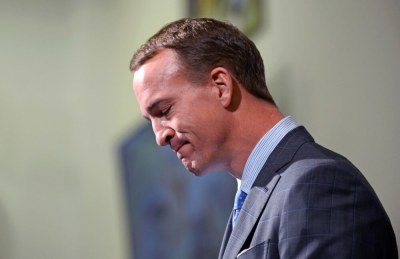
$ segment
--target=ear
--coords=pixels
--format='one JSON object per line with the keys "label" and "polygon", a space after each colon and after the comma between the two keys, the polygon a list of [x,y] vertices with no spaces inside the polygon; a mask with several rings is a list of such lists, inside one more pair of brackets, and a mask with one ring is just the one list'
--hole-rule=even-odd
{"label": "ear", "polygon": [[233,98],[233,86],[234,80],[229,71],[226,69],[222,67],[216,67],[210,72],[211,82],[213,89],[222,105],[227,108],[231,103]]}

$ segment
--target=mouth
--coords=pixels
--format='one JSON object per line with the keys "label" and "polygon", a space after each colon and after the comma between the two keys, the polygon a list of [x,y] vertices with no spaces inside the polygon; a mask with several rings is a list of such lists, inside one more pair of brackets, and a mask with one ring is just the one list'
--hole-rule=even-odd
{"label": "mouth", "polygon": [[190,142],[183,142],[177,145],[171,145],[171,149],[176,153],[179,159],[180,159],[184,156],[180,153],[180,151],[182,148],[184,146]]}

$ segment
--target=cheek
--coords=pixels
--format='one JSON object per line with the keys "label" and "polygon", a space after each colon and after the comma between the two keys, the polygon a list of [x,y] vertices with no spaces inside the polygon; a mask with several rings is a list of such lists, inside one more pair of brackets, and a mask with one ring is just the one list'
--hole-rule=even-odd
{"label": "cheek", "polygon": [[199,128],[203,128],[203,124],[204,119],[195,112],[194,112],[189,109],[183,109],[183,110],[175,112],[169,123],[170,126],[175,128],[177,132],[193,134],[196,134],[197,131],[199,131]]}
{"label": "cheek", "polygon": [[[219,110],[221,108],[216,106],[209,103],[205,103],[207,104],[188,106],[179,110],[175,112],[170,124],[175,128],[177,132],[187,134],[188,140],[192,142],[196,142],[196,146],[200,146],[205,147],[208,145],[215,145],[218,140],[221,136],[225,127],[224,125],[224,115],[223,111]],[[197,103],[194,100],[193,103]]]}
{"label": "cheek", "polygon": [[197,148],[203,153],[209,153],[213,156],[217,155],[217,154],[222,146],[224,145],[225,141],[226,132],[225,131],[223,125],[219,125],[218,123],[209,123],[211,124],[207,124],[204,128],[199,128],[197,132],[197,147],[195,146]]}

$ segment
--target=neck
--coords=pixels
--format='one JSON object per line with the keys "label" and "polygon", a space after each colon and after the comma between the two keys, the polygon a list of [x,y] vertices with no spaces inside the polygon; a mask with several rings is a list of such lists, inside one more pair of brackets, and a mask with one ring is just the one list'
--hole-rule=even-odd
{"label": "neck", "polygon": [[284,117],[277,107],[263,100],[261,100],[251,95],[243,90],[241,102],[238,109],[234,113],[234,123],[232,127],[232,134],[230,146],[227,148],[230,148],[230,158],[227,165],[230,173],[237,179],[241,179],[244,167],[250,154],[259,140],[275,125]]}

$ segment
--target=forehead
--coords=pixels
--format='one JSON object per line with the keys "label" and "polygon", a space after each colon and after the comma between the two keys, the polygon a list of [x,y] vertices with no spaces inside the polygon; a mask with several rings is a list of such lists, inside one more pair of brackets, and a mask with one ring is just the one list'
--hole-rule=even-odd
{"label": "forehead", "polygon": [[137,70],[134,73],[133,81],[133,85],[136,89],[136,87],[152,85],[156,82],[159,83],[172,76],[173,76],[179,72],[180,68],[177,55],[174,51],[167,49],[160,51],[160,52],[150,59]]}
{"label": "forehead", "polygon": [[186,81],[185,77],[176,54],[173,50],[165,49],[149,60],[136,71],[134,72],[133,79],[133,88],[141,109],[143,113],[146,109],[154,100],[163,98],[167,95],[179,89],[180,85],[184,85]]}

